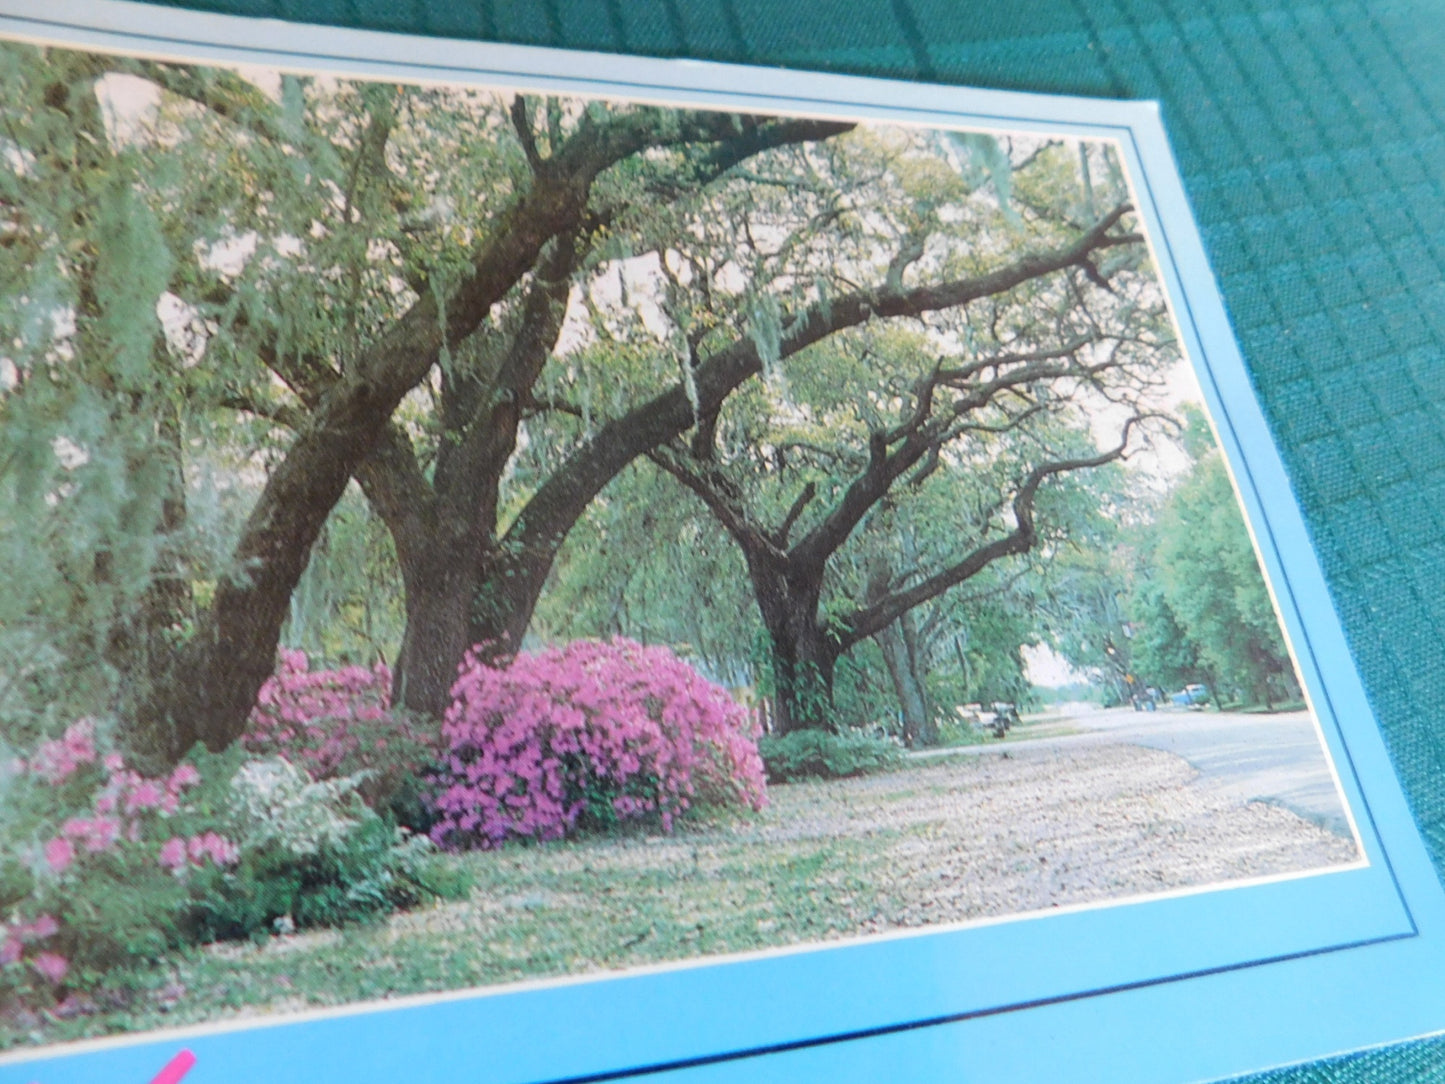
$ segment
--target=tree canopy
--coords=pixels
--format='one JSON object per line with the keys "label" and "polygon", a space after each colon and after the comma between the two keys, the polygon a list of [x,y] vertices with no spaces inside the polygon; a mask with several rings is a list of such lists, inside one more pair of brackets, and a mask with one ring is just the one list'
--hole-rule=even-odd
{"label": "tree canopy", "polygon": [[[632,634],[686,645],[718,676],[771,689],[781,727],[831,725],[838,660],[848,658],[848,695],[894,697],[910,740],[927,739],[942,667],[1002,685],[1020,672],[1018,636],[1047,637],[1038,620],[1019,620],[1035,578],[1073,549],[1106,544],[1098,510],[1118,496],[1120,463],[1170,436],[1161,420],[1177,355],[1163,298],[1114,152],[1104,144],[855,125],[849,122],[242,72],[5,45],[0,137],[0,547],[14,572],[0,592],[0,635],[18,663],[0,698],[35,710],[112,712],[136,751],[173,759],[198,740],[218,750],[237,737],[284,638],[337,658],[394,661],[396,702],[417,714],[440,715],[465,650],[476,644],[503,660],[531,637]],[[1244,568],[1245,558],[1193,526],[1219,488],[1202,474],[1155,547],[1165,562]],[[1161,573],[1154,594],[1191,631],[1218,617],[1215,603]],[[1255,630],[1227,663],[1262,657],[1268,603],[1235,584],[1236,627]],[[1201,648],[1199,667],[1227,665]]]}

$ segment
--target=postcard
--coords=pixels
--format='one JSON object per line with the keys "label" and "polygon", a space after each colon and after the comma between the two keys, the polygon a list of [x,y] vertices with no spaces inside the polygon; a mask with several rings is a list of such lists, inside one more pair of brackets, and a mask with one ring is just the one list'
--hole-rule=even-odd
{"label": "postcard", "polygon": [[[1204,1079],[1438,1030],[1441,894],[1392,771],[1210,274],[1155,107],[442,42],[176,13],[159,33],[135,4],[21,4],[0,25],[0,553],[0,1081],[604,1080],[652,1074],[698,1078]],[[1139,1034],[1175,1036],[1141,1054]]]}

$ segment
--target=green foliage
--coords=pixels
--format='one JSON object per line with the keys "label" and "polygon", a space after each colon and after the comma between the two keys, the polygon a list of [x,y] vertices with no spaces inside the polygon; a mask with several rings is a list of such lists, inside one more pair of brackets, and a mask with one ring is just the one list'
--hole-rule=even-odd
{"label": "green foliage", "polygon": [[559,555],[548,589],[539,602],[531,630],[544,642],[609,638],[625,635],[644,643],[667,644],[709,678],[732,689],[754,684],[757,640],[763,633],[748,588],[741,556],[720,527],[673,481],[643,463],[622,471],[576,525]]}
{"label": "green foliage", "polygon": [[311,559],[293,594],[288,620],[281,637],[282,645],[340,665],[370,665],[378,659],[395,658],[401,642],[405,623],[403,592],[392,539],[382,523],[370,510],[354,484],[338,503],[311,552]]}
{"label": "green foliage", "polygon": [[341,837],[326,841],[308,853],[299,853],[275,839],[244,851],[242,860],[224,881],[216,880],[196,903],[193,920],[195,936],[204,941],[266,936],[279,930],[337,926],[375,918],[433,900],[466,898],[471,883],[463,869],[444,863],[426,837],[403,834],[376,815],[362,816]]}
{"label": "green foliage", "polygon": [[1012,189],[1012,165],[1008,156],[1001,147],[997,138],[983,133],[948,133],[948,137],[960,153],[963,175],[971,187],[978,187],[985,179],[991,183],[1001,210],[1011,224],[1020,226],[1022,221],[1010,204]]}
{"label": "green foliage", "polygon": [[203,932],[216,937],[244,937],[282,919],[299,927],[340,924],[415,905],[438,897],[455,898],[468,886],[451,875],[430,840],[393,825],[361,800],[360,792],[368,773],[317,781],[287,761],[278,757],[244,762],[231,778],[228,803],[242,857],[226,890],[205,898],[198,919]]}
{"label": "green foliage", "polygon": [[1187,402],[1182,408],[1176,443],[1189,460],[1187,468],[1162,478],[1167,489],[1140,492],[1094,532],[1100,544],[1089,550],[1062,552],[1052,564],[1040,595],[1053,646],[1077,668],[1091,674],[1115,704],[1147,686],[1170,690],[1198,681],[1212,687],[1216,700],[1266,706],[1300,696],[1277,619],[1221,455],[1201,409]]}
{"label": "green foliage", "polygon": [[1202,665],[1223,697],[1232,689],[1254,705],[1296,695],[1289,659],[1272,605],[1220,454],[1215,450],[1197,461],[1192,471],[1171,498],[1159,521],[1156,557],[1162,597],[1196,647]]}
{"label": "green foliage", "polygon": [[763,759],[769,783],[782,783],[810,779],[835,779],[871,774],[895,769],[903,763],[903,752],[896,742],[857,733],[836,734],[809,728],[780,736],[767,735],[758,741],[758,750]]}
{"label": "green foliage", "polygon": [[975,726],[972,719],[963,719],[956,715],[944,716],[938,722],[938,746],[945,748],[986,743],[992,739],[992,732]]}
{"label": "green foliage", "polygon": [[882,725],[891,730],[898,711],[897,702],[882,655],[877,645],[871,640],[859,645],[839,661],[835,673],[831,714],[839,731],[856,730]]}
{"label": "green foliage", "polygon": [[1200,658],[1199,646],[1175,614],[1166,596],[1165,588],[1157,576],[1149,576],[1136,584],[1131,605],[1131,614],[1139,629],[1132,642],[1134,667],[1146,684],[1164,689],[1176,689],[1206,677]]}

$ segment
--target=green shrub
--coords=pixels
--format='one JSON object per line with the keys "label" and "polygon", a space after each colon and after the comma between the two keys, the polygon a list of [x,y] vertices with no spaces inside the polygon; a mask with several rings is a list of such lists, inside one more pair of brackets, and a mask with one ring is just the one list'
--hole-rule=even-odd
{"label": "green shrub", "polygon": [[807,729],[780,736],[766,736],[759,740],[758,747],[770,784],[811,778],[832,779],[858,776],[891,770],[901,765],[903,758],[902,749],[892,740],[855,733],[835,734],[824,731]]}
{"label": "green shrub", "polygon": [[343,837],[300,856],[276,844],[246,853],[227,881],[198,902],[196,933],[201,940],[256,938],[281,930],[336,926],[372,919],[435,899],[464,897],[471,885],[463,873],[442,864],[428,838],[403,834],[375,815],[353,826]]}
{"label": "green shrub", "polygon": [[991,739],[991,731],[977,728],[971,720],[960,719],[956,717],[944,717],[939,720],[937,746],[941,748],[985,743]]}
{"label": "green shrub", "polygon": [[239,845],[239,859],[227,878],[201,900],[195,912],[199,940],[232,939],[264,935],[278,928],[335,926],[377,916],[439,898],[462,898],[470,887],[465,875],[443,861],[430,840],[396,827],[370,809],[358,794],[367,774],[317,781],[282,757],[246,761],[231,779],[231,815]]}

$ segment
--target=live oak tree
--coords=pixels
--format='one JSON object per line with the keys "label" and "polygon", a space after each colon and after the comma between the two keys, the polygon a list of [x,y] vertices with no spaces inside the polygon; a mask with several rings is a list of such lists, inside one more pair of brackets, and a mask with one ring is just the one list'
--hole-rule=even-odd
{"label": "live oak tree", "polygon": [[[397,664],[398,699],[418,711],[438,712],[465,646],[484,641],[501,655],[520,644],[560,546],[598,493],[631,462],[687,434],[705,434],[732,393],[849,329],[955,312],[1002,312],[995,299],[1096,290],[1136,273],[1142,249],[1121,202],[1109,209],[1017,180],[1013,194],[1027,214],[1002,214],[963,144],[910,133],[853,133],[849,124],[280,77],[270,80],[146,62],[14,49],[6,57],[32,91],[6,100],[15,181],[7,192],[7,245],[35,245],[47,258],[13,266],[49,269],[51,292],[11,287],[34,303],[6,410],[39,410],[35,357],[86,344],[85,369],[69,385],[101,400],[108,418],[143,418],[139,457],[112,456],[78,424],[52,424],[43,440],[65,433],[118,478],[168,477],[118,535],[140,542],[130,578],[158,599],[145,636],[143,694],[126,709],[136,730],[175,756],[197,738],[218,749],[240,734],[319,534],[353,478],[391,530],[405,596],[406,627]],[[189,532],[183,476],[221,473],[251,505],[220,560]],[[129,250],[136,264],[113,264],[114,302],[86,303],[86,267]],[[55,176],[80,193],[71,218],[46,225]],[[1062,175],[1072,157],[1021,146],[1040,174]],[[142,384],[125,384],[122,357],[150,365]],[[52,480],[30,491],[66,503],[66,489]],[[1003,343],[1019,338],[1006,316],[993,317]],[[74,320],[74,333],[39,325]]]}
{"label": "live oak tree", "polygon": [[[860,238],[813,229],[802,239],[844,275],[878,283],[873,289],[820,297],[802,317],[775,320],[770,336],[754,318],[751,342],[730,341],[760,354],[750,371],[769,370],[744,393],[723,401],[700,392],[711,358],[689,343],[696,425],[649,453],[702,499],[741,547],[771,646],[781,729],[826,723],[836,660],[856,642],[885,631],[918,605],[965,581],[1000,558],[1027,552],[1035,543],[1034,507],[1040,487],[1055,476],[1116,460],[1126,445],[1068,455],[1039,442],[1040,454],[1016,480],[1003,517],[1013,524],[1003,537],[981,540],[916,583],[891,585],[867,606],[848,612],[821,612],[828,563],[880,501],[905,483],[919,484],[955,455],[966,434],[1023,432],[1036,442],[1045,427],[1034,422],[1066,416],[1086,397],[1124,411],[1115,423],[1125,438],[1171,353],[1160,293],[1140,258],[1141,238],[1118,226],[1130,209],[1119,203],[1086,229],[1059,220],[1066,216],[1033,209],[1016,234],[1004,227],[998,205],[974,199],[926,137],[886,137],[870,143],[862,136],[836,141],[834,174],[884,180],[885,198],[874,197]],[[822,345],[897,324],[899,316],[922,322],[943,352],[970,342],[976,354],[955,363],[933,356],[888,380],[850,379],[848,366]],[[767,434],[769,411],[734,407],[792,385],[796,368],[814,365],[817,385],[847,388],[815,440]],[[733,322],[720,313],[721,278],[704,259],[691,259],[665,296],[664,311],[675,328],[697,329],[702,343]],[[750,507],[750,475],[796,483],[785,502],[774,504],[770,521]],[[1033,193],[1037,203],[1057,185],[1058,155],[1028,156],[1047,177]],[[732,236],[755,237],[760,231],[719,217]],[[959,279],[950,270],[993,263],[995,269]],[[795,348],[793,328],[823,329]],[[780,410],[807,413],[814,405],[805,398]],[[785,460],[806,465],[815,476],[785,470]],[[763,419],[763,427],[732,423],[736,415]]]}
{"label": "live oak tree", "polygon": [[[819,347],[712,410],[701,410],[695,430],[650,452],[652,459],[700,498],[741,549],[771,646],[780,730],[829,725],[836,661],[862,639],[878,636],[898,678],[905,676],[913,609],[967,582],[998,561],[1028,553],[1051,533],[1039,525],[1038,503],[1058,479],[1121,459],[1161,384],[1163,370],[1176,359],[1157,283],[1139,253],[1143,240],[1120,226],[1130,209],[1120,203],[1043,260],[1029,243],[1059,226],[1058,208],[1071,202],[1057,153],[1031,152],[1015,178],[1027,196],[1025,216],[1009,231],[993,218],[950,207],[947,181],[929,144],[917,143],[895,152],[889,169],[905,183],[909,166],[929,177],[928,199],[912,204],[898,247],[873,246],[875,274],[883,280],[867,322],[834,331],[830,350]],[[910,493],[931,486],[946,486],[960,504],[982,500],[984,512],[958,527],[950,548],[924,570],[902,549],[874,562],[850,595],[830,584],[838,556],[866,523]],[[1016,253],[1013,276],[949,304],[907,305],[934,288],[909,285],[952,260],[969,259],[992,244]],[[928,707],[902,679],[897,684],[911,732],[919,730]],[[897,313],[922,324],[922,334],[910,343],[882,318]],[[697,290],[678,299],[678,324],[696,323]],[[1087,431],[1102,421],[1114,431],[1102,447]]]}
{"label": "live oak tree", "polygon": [[[834,466],[826,488],[816,480],[805,481],[783,516],[766,521],[749,505],[747,484],[738,482],[736,464],[723,461],[714,448],[673,444],[657,450],[653,458],[699,497],[740,546],[771,645],[779,731],[831,725],[832,679],[838,659],[856,644],[908,619],[917,607],[971,580],[996,562],[1029,553],[1049,532],[1041,531],[1036,514],[1042,488],[1055,478],[1113,462],[1125,454],[1137,416],[1125,421],[1114,447],[1083,450],[1075,433],[1044,437],[1027,467],[1010,457],[1017,474],[994,494],[986,521],[976,525],[965,514],[952,519],[957,534],[946,556],[929,568],[873,560],[861,598],[826,597],[831,562],[866,518],[899,487],[948,483],[951,470],[938,467],[971,429],[1008,434],[1025,423],[1039,404],[1004,377],[1007,362],[979,369],[974,387],[951,386],[963,394],[935,414],[935,397],[953,371],[936,367],[920,378],[896,425],[867,432],[842,470]],[[1008,389],[1017,393],[1023,409],[985,420],[987,409]],[[905,714],[926,715],[923,705],[908,706],[903,686]],[[957,488],[976,494],[970,478]],[[908,625],[899,630],[906,652]],[[907,665],[896,656],[891,666]],[[885,652],[898,646],[882,643]]]}
{"label": "live oak tree", "polygon": [[[429,603],[451,593],[453,569],[477,572],[486,530],[458,529],[453,520],[482,521],[530,382],[545,361],[574,269],[636,201],[663,206],[770,146],[837,133],[846,125],[631,107],[550,103],[535,131],[528,104],[469,94],[282,79],[273,95],[235,76],[120,60],[80,60],[88,68],[64,92],[97,113],[99,80],[120,71],[158,87],[169,128],[145,144],[153,161],[208,159],[219,170],[204,187],[175,194],[175,168],[156,185],[138,173],[123,187],[126,197],[155,214],[182,271],[147,282],[133,299],[151,347],[162,338],[154,310],[168,278],[185,320],[203,329],[205,361],[228,366],[223,402],[292,431],[272,449],[258,496],[233,548],[232,560],[140,710],[169,726],[172,755],[199,738],[217,749],[238,736],[259,685],[271,670],[277,637],[312,544],[353,474],[367,481],[388,513],[388,487],[413,480],[394,468],[403,433],[393,419],[404,398],[425,383],[437,404],[436,498],[419,508],[428,519],[397,532],[410,621],[400,671],[408,675],[438,656],[443,691],[465,644],[465,627],[429,611]],[[440,167],[461,160],[468,167],[449,177]],[[462,614],[474,593],[461,589]],[[33,52],[18,62],[45,65]],[[225,267],[239,249],[241,267]]]}

